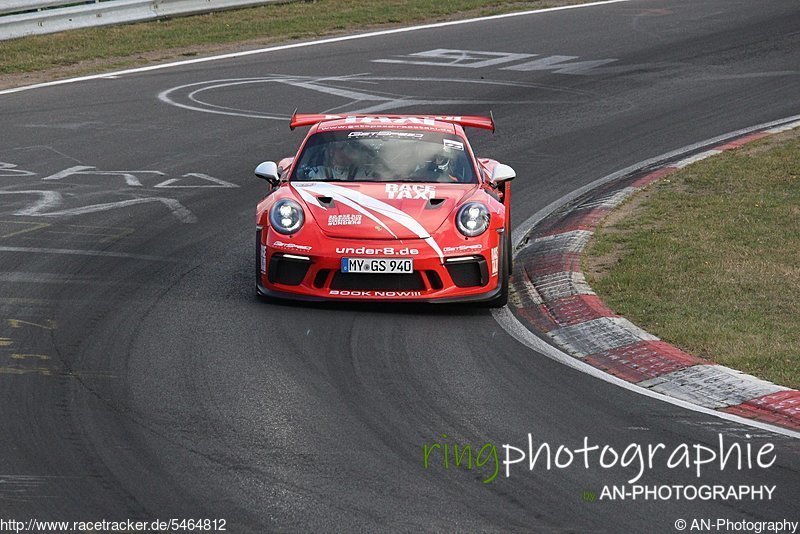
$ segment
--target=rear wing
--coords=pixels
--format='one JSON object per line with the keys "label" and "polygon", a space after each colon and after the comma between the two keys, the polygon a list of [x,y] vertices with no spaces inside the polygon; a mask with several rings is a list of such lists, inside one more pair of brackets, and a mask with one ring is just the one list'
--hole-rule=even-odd
{"label": "rear wing", "polygon": [[463,127],[477,128],[495,131],[495,125],[492,113],[488,116],[443,116],[421,115],[362,115],[300,114],[295,112],[291,118],[290,129],[293,130],[298,127],[309,126],[322,122],[334,120],[344,120],[355,125],[362,124],[385,124],[388,128],[393,125],[416,124],[433,126],[435,121],[459,125]]}

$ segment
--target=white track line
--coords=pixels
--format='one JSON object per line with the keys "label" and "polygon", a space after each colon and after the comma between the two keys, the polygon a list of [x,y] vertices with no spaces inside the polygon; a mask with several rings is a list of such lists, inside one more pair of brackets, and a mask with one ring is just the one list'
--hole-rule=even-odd
{"label": "white track line", "polygon": [[9,94],[34,89],[98,79],[112,79],[119,76],[172,68],[220,60],[229,59],[299,48],[337,43],[347,41],[377,37],[422,30],[439,28],[507,18],[532,15],[633,1],[631,0],[605,0],[596,2],[503,14],[491,16],[429,24],[385,30],[353,35],[349,35],[310,41],[281,45],[265,48],[219,55],[135,68],[105,73],[65,79],[8,89],[0,91],[0,95]]}
{"label": "white track line", "polygon": [[[700,406],[644,388],[616,377],[571,356],[545,341],[525,327],[511,312],[507,307],[491,311],[492,315],[502,328],[513,337],[526,346],[539,353],[572,368],[630,391],[684,408],[725,420],[795,438],[800,440],[800,432],[771,425],[754,420]],[[511,234],[515,250],[532,228],[551,213],[594,188],[650,166],[655,166],[689,153],[708,147],[754,132],[769,129],[783,132],[782,126],[800,120],[800,114],[786,118],[739,130],[677,149],[671,152],[638,163],[594,181],[555,201],[533,215],[517,227]]]}

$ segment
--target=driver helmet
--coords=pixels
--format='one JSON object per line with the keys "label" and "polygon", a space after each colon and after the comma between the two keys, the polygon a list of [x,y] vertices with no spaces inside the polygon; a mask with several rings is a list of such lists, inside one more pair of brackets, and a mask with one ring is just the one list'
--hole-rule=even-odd
{"label": "driver helmet", "polygon": [[355,160],[353,148],[347,143],[336,144],[330,152],[328,166],[332,178],[340,180],[345,179],[349,179]]}
{"label": "driver helmet", "polygon": [[449,172],[451,160],[450,148],[445,147],[435,154],[432,162],[435,170],[438,172],[443,173]]}

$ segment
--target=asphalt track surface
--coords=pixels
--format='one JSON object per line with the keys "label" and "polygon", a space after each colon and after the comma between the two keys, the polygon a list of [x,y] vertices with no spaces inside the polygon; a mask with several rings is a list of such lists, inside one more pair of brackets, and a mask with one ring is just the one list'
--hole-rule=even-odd
{"label": "asphalt track surface", "polygon": [[[797,520],[800,462],[799,441],[651,400],[572,370],[527,349],[504,332],[487,310],[459,307],[305,305],[260,303],[253,291],[254,206],[266,188],[251,172],[258,162],[290,155],[305,133],[289,133],[287,122],[250,116],[288,116],[297,105],[305,112],[365,110],[378,104],[393,112],[480,113],[493,109],[499,131],[472,134],[475,150],[515,166],[514,220],[518,222],[581,185],[636,162],[715,135],[796,114],[800,89],[800,6],[794,1],[656,1],[623,3],[483,22],[289,50],[0,96],[0,248],[0,518],[79,520],[225,518],[230,532],[390,529],[673,532],[675,519]],[[422,444],[438,442],[524,446],[529,431],[538,442],[580,447],[583,438],[624,449],[629,443],[714,445],[719,438],[775,446],[777,461],[767,470],[710,469],[701,476],[659,463],[641,479],[646,484],[775,485],[771,501],[582,501],[582,493],[625,482],[636,470],[574,466],[564,469],[518,468],[486,485],[487,469],[422,468]],[[539,54],[528,58],[486,55],[463,62],[502,58],[507,61],[474,68],[419,64],[417,53],[440,49]],[[582,73],[502,68],[556,55],[579,57],[573,61],[617,59]],[[169,93],[173,101],[223,113],[207,113],[165,103],[158,94],[192,83],[202,88],[255,78],[259,81],[204,89],[190,100],[186,88]],[[132,203],[109,209],[108,203],[157,197],[173,200]],[[239,187],[165,187],[221,184],[198,173]]]}

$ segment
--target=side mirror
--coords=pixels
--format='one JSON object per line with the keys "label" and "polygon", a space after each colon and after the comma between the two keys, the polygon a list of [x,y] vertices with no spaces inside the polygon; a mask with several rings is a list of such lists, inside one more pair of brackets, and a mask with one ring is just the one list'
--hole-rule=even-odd
{"label": "side mirror", "polygon": [[516,173],[513,168],[507,165],[498,163],[494,168],[492,173],[491,180],[496,183],[500,183],[514,179],[516,177]]}
{"label": "side mirror", "polygon": [[267,181],[272,187],[277,186],[280,180],[277,165],[275,162],[269,161],[259,163],[254,172],[256,176]]}

